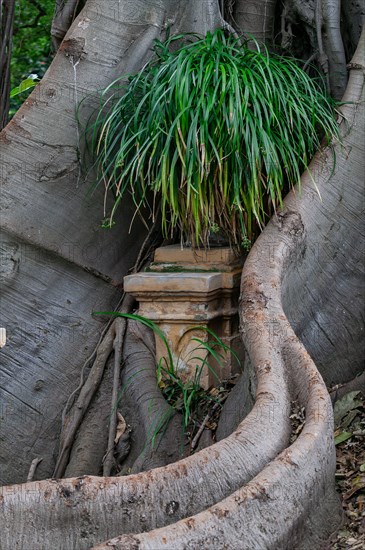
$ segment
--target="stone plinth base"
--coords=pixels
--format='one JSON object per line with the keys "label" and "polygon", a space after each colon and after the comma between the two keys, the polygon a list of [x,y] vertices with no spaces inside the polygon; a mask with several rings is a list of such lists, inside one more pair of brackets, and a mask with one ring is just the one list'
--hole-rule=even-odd
{"label": "stone plinth base", "polygon": [[[210,342],[215,340],[206,329],[214,331],[227,347],[228,345],[243,361],[243,348],[238,331],[238,319],[237,306],[242,266],[242,260],[238,259],[232,250],[227,248],[194,251],[190,249],[181,249],[177,244],[157,249],[149,272],[139,273],[125,277],[124,282],[124,290],[134,295],[139,302],[139,314],[155,322],[163,331],[171,349],[175,365],[182,379],[193,379],[197,368],[201,368],[206,358],[212,370],[205,365],[200,378],[200,384],[206,388],[222,379],[239,370],[239,365],[231,351],[216,350],[224,356],[218,363],[210,353],[207,358],[207,350],[197,341]],[[157,335],[156,342],[157,361],[167,356],[165,343]]]}

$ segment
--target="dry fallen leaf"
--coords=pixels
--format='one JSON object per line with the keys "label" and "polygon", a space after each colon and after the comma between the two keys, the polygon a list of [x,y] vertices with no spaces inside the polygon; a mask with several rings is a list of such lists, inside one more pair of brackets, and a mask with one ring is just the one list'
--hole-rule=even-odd
{"label": "dry fallen leaf", "polygon": [[[345,427],[341,421],[349,412],[353,411],[362,405],[361,395],[361,391],[352,391],[343,396],[340,400],[336,401],[334,408],[334,418],[335,426],[337,427],[341,426],[343,428]],[[356,411],[355,415],[356,417],[356,413],[359,411]],[[354,419],[352,417],[351,421]]]}
{"label": "dry fallen leaf", "polygon": [[[342,411],[338,410],[338,416],[342,416],[335,432],[337,463],[336,481],[337,487],[341,494],[344,513],[344,525],[332,541],[331,550],[365,550],[365,474],[365,451],[364,442],[365,420],[365,402],[362,394],[353,395],[341,404]],[[338,441],[343,438],[342,442]]]}
{"label": "dry fallen leaf", "polygon": [[115,444],[117,444],[120,438],[124,433],[127,427],[127,426],[126,422],[124,418],[119,411],[118,413],[117,411],[117,426],[115,440],[114,439]]}

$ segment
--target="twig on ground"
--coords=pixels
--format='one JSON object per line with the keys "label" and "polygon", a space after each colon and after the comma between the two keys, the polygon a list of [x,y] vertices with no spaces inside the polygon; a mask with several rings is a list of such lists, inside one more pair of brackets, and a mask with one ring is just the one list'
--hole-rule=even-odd
{"label": "twig on ground", "polygon": [[207,423],[219,406],[221,406],[228,396],[228,394],[221,399],[222,400],[217,401],[205,417],[197,433],[193,439],[191,443],[191,449],[193,450],[195,449],[204,430]]}
{"label": "twig on ground", "polygon": [[331,399],[333,404],[338,400],[348,393],[352,391],[361,391],[365,398],[365,371],[345,384],[339,385],[330,390],[329,391]]}

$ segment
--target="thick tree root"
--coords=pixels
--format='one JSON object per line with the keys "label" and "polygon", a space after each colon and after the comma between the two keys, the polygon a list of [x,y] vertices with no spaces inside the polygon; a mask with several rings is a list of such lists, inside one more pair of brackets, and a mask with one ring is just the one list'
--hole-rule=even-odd
{"label": "thick tree root", "polygon": [[186,454],[181,415],[176,413],[166,402],[157,385],[156,374],[155,347],[153,334],[138,322],[129,320],[125,338],[123,352],[124,366],[122,376],[122,392],[119,407],[131,430],[130,438],[131,448],[129,455],[123,462],[121,473],[136,473],[168,464],[177,460]]}
{"label": "thick tree root", "polygon": [[[20,508],[31,513],[34,527],[31,544],[28,537],[28,548],[40,548],[52,534],[52,540],[60,542],[60,548],[77,546],[80,550],[89,547],[102,539],[106,527],[109,536],[116,536],[120,531],[129,532],[160,527],[204,510],[227,497],[255,476],[288,445],[290,430],[290,397],[287,376],[282,362],[276,362],[270,370],[259,364],[257,371],[258,389],[254,408],[231,436],[214,445],[176,463],[123,478],[109,478],[85,477],[63,480],[53,480],[37,482],[15,487],[2,488],[4,519],[3,542],[6,549],[9,541],[26,536],[27,524],[18,520],[14,523],[14,511]],[[33,514],[36,500],[38,513]],[[64,527],[71,524],[72,528],[65,531]],[[50,513],[52,509],[57,509],[57,513]],[[6,526],[12,526],[11,532]]]}
{"label": "thick tree root", "polygon": [[293,336],[287,340],[288,349],[283,348],[283,361],[295,380],[295,388],[300,402],[306,409],[306,425],[299,438],[261,471],[253,480],[218,504],[196,515],[164,528],[137,535],[123,535],[94,548],[100,550],[109,548],[151,550],[163,548],[209,548],[220,549],[231,548],[243,550],[256,549],[289,549],[320,548],[324,541],[338,526],[340,519],[339,500],[334,488],[335,457],[332,436],[332,409],[326,388],[309,356]]}

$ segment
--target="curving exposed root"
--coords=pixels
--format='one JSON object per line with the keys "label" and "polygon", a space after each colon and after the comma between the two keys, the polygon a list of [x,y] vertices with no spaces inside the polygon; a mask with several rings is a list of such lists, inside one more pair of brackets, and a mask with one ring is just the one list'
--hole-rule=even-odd
{"label": "curving exposed root", "polygon": [[[271,225],[270,232],[275,234],[275,247],[271,264],[262,270],[262,259],[267,244],[264,232],[245,264],[242,283],[241,314],[244,340],[258,379],[256,402],[252,412],[235,433],[245,431],[247,419],[254,413],[258,422],[263,419],[258,405],[261,397],[270,395],[269,416],[265,420],[267,426],[273,426],[278,418],[287,419],[290,400],[296,400],[306,410],[306,424],[298,439],[268,462],[254,478],[217,504],[169,526],[136,535],[123,535],[96,547],[98,550],[110,548],[126,549],[187,548],[280,548],[301,548],[318,547],[336,528],[339,522],[339,501],[334,488],[335,453],[333,444],[332,407],[326,387],[311,358],[296,336],[282,308],[281,299],[283,272],[293,253],[297,254],[305,245],[305,230],[299,214],[292,211]],[[271,375],[276,383],[281,377],[282,393],[286,397],[281,401],[274,382],[267,387],[264,382]],[[277,434],[267,434],[267,439],[274,439]],[[258,426],[253,436],[258,439]]]}

